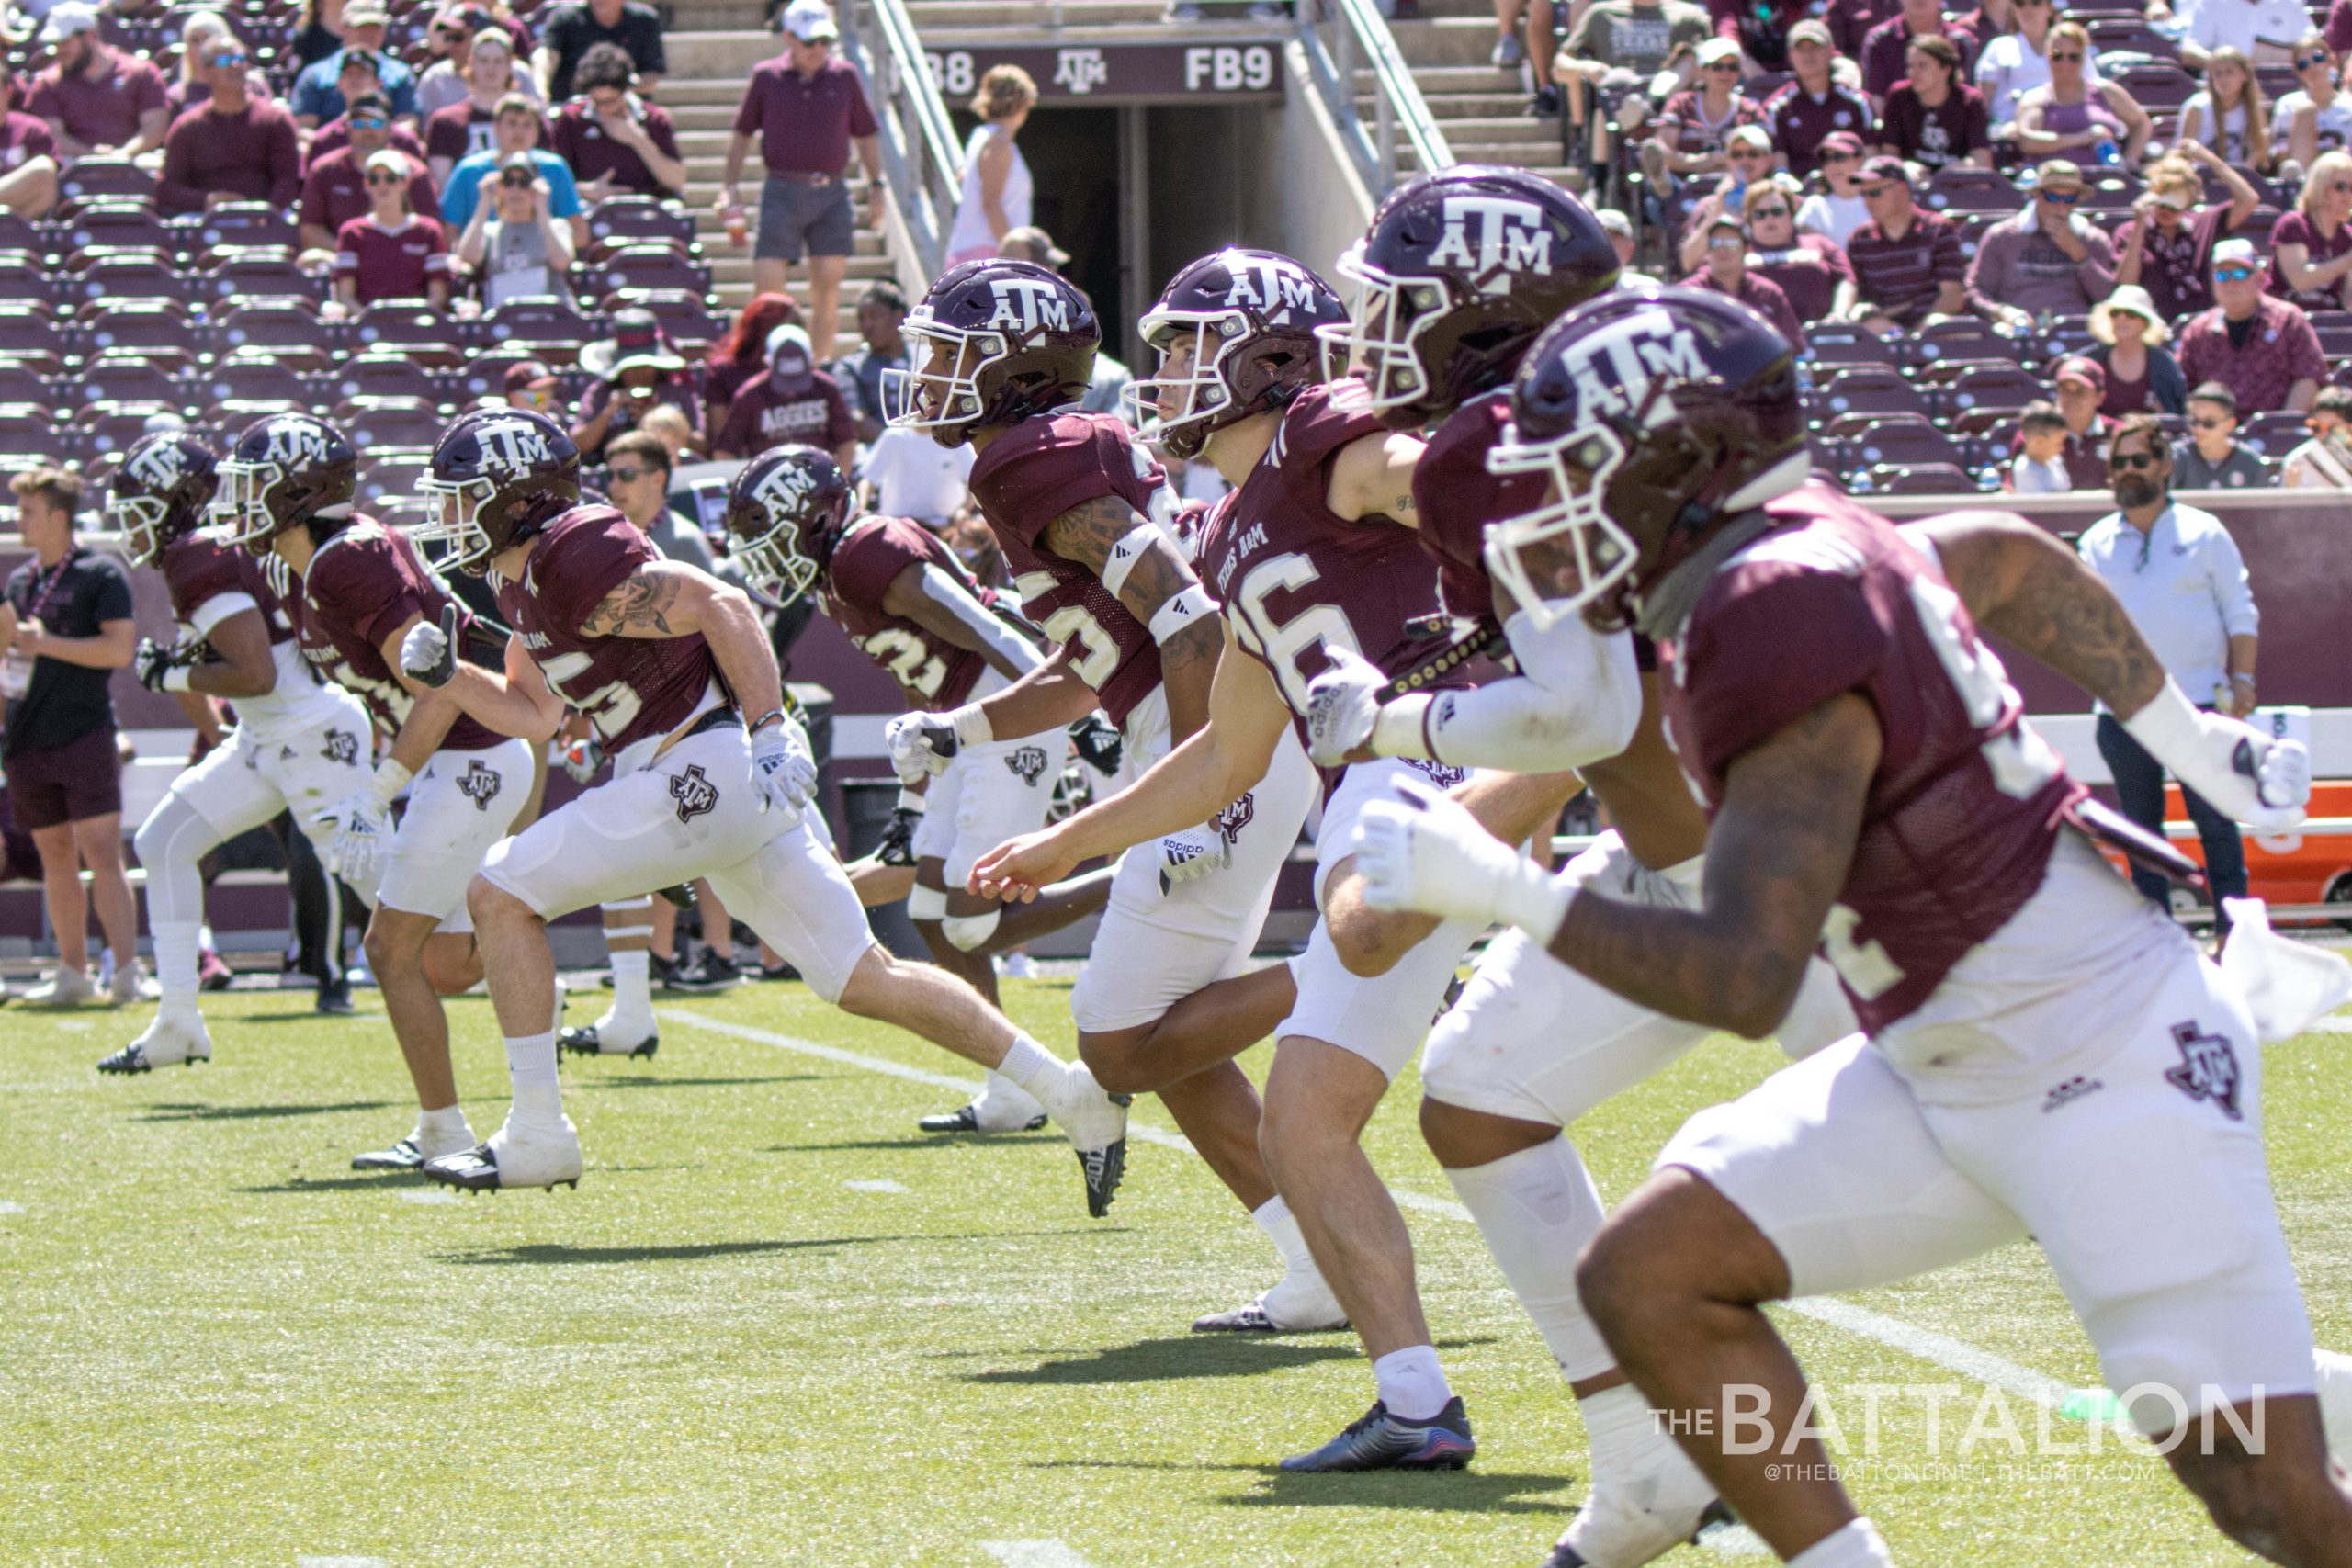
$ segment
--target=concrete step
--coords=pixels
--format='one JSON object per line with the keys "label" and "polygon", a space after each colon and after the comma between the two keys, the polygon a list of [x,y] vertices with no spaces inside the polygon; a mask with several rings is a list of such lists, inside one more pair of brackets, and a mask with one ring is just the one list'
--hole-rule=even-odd
{"label": "concrete step", "polygon": [[1400,52],[1419,82],[1426,67],[1485,67],[1494,78],[1504,74],[1487,64],[1496,36],[1491,13],[1483,17],[1468,17],[1392,23],[1392,29]]}
{"label": "concrete step", "polygon": [[[1078,29],[1095,27],[1148,25],[1159,22],[1165,10],[1159,0],[1065,0],[1059,5],[1026,0],[919,0],[906,7],[919,36],[925,30],[995,27],[1028,29]],[[1231,7],[1233,17],[1238,18],[1247,6],[1237,5]]]}
{"label": "concrete step", "polygon": [[[1523,118],[1529,96],[1521,94],[1458,93],[1426,96],[1426,101],[1434,118],[1450,123],[1471,118],[1508,119]],[[1374,99],[1368,94],[1358,99],[1358,111],[1368,118],[1374,113]]]}
{"label": "concrete step", "polygon": [[[696,106],[725,106],[730,112],[742,96],[751,64],[757,62],[747,58],[731,75],[687,78],[667,77],[659,85],[658,99],[675,118],[683,107]],[[668,35],[667,42],[674,47],[681,35]],[[762,57],[775,52],[771,47]]]}
{"label": "concrete step", "polygon": [[662,84],[662,96],[667,98],[672,77],[733,82],[738,96],[752,64],[773,57],[780,51],[775,35],[758,29],[734,29],[719,31],[672,32],[665,36],[664,48],[672,76]]}
{"label": "concrete step", "polygon": [[1470,142],[1450,141],[1450,147],[1458,161],[1465,163],[1492,164],[1527,167],[1548,173],[1564,172],[1566,165],[1560,162],[1561,151],[1556,141],[1542,143],[1514,142],[1509,143]]}
{"label": "concrete step", "polygon": [[672,119],[673,129],[682,135],[691,131],[716,131],[723,135],[730,131],[738,106],[737,100],[731,98],[728,101],[698,104],[663,104]]}
{"label": "concrete step", "polygon": [[[1430,100],[1431,112],[1450,142],[1468,139],[1482,141],[1548,141],[1558,142],[1557,122],[1536,119],[1513,113],[1479,115],[1470,113],[1448,114],[1453,100]],[[1369,122],[1374,116],[1374,105],[1368,99],[1358,102],[1358,113]]]}
{"label": "concrete step", "polygon": [[[1483,62],[1483,56],[1479,63],[1442,65],[1416,64],[1411,72],[1414,81],[1425,97],[1467,92],[1525,96],[1518,70],[1501,71]],[[1375,78],[1368,69],[1356,72],[1356,89],[1360,96],[1374,90]]]}

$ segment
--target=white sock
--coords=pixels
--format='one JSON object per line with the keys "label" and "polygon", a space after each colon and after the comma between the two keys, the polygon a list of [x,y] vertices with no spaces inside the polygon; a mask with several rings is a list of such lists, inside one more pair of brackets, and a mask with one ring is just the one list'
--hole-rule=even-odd
{"label": "white sock", "polygon": [[515,1115],[530,1122],[560,1122],[562,1117],[555,1031],[503,1038],[510,1066]]}
{"label": "white sock", "polygon": [[1251,1213],[1251,1219],[1265,1234],[1280,1253],[1287,1272],[1294,1275],[1309,1274],[1319,1277],[1319,1272],[1304,1238],[1300,1224],[1283,1198],[1278,1193]]}
{"label": "white sock", "polygon": [[1395,1351],[1377,1359],[1374,1364],[1378,1397],[1391,1415],[1405,1420],[1426,1420],[1439,1414],[1453,1396],[1433,1346],[1419,1345]]}
{"label": "white sock", "polygon": [[1024,1032],[1016,1031],[1014,1041],[995,1070],[1022,1088],[1049,1108],[1069,1077],[1068,1066]]}
{"label": "white sock", "polygon": [[420,1110],[418,1122],[419,1130],[443,1134],[458,1133],[466,1129],[469,1124],[461,1105],[454,1104],[444,1108]]}
{"label": "white sock", "polygon": [[986,1105],[992,1101],[1019,1103],[1019,1100],[1026,1100],[1035,1104],[1036,1099],[998,1070],[992,1069],[987,1073],[981,1092],[977,1098],[976,1103]]}
{"label": "white sock", "polygon": [[608,1016],[616,1022],[651,1025],[650,974],[650,954],[644,950],[613,952],[609,956],[614,983],[612,1008]]}
{"label": "white sock", "polygon": [[1887,1547],[1867,1517],[1858,1517],[1788,1562],[1790,1568],[1893,1568],[1893,1561]]}
{"label": "white sock", "polygon": [[151,920],[155,966],[162,991],[162,1007],[164,1011],[194,1013],[198,1008],[198,975],[200,921]]}
{"label": "white sock", "polygon": [[1606,1216],[1600,1196],[1577,1151],[1564,1135],[1484,1165],[1445,1171],[1459,1199],[1471,1213],[1504,1275],[1570,1382],[1596,1377],[1614,1368],[1615,1359],[1583,1308],[1576,1281],[1576,1261]]}
{"label": "white sock", "polygon": [[2352,1469],[2352,1356],[2322,1348],[2315,1352],[2319,1400],[2328,1449],[2338,1461]]}

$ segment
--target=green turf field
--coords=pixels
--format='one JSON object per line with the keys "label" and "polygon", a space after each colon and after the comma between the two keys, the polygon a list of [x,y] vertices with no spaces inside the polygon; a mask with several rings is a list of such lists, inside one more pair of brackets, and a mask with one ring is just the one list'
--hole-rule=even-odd
{"label": "green turf field", "polygon": [[[357,1021],[317,1021],[302,992],[209,998],[217,1063],[114,1081],[91,1070],[141,1015],[0,1013],[0,1564],[297,1564],[306,1558],[439,1564],[1534,1564],[1584,1491],[1583,1434],[1563,1384],[1415,1134],[1408,1078],[1372,1128],[1374,1154],[1409,1207],[1430,1318],[1484,1446],[1466,1474],[1287,1477],[1272,1461],[1327,1438],[1371,1400],[1371,1376],[1348,1337],[1193,1337],[1192,1316],[1240,1303],[1272,1278],[1272,1251],[1189,1156],[1139,1142],[1111,1221],[1086,1220],[1076,1163],[1053,1134],[961,1143],[916,1134],[914,1117],[958,1102],[955,1091],[791,1048],[788,1039],[974,1080],[977,1073],[912,1040],[821,1008],[799,987],[757,986],[669,1006],[658,1059],[566,1064],[567,1099],[589,1157],[580,1190],[461,1200],[405,1177],[352,1174],[347,1156],[406,1133],[413,1106],[375,998]],[[1927,1465],[1928,1399],[1883,1396],[1876,1471],[1854,1486],[1905,1563],[2168,1566],[2240,1562],[2145,1450],[2039,1460],[1996,1438],[1956,1452],[1984,1384],[1848,1328],[1789,1312],[1781,1321],[1825,1386],[1943,1384],[1940,1468]],[[2352,1347],[2352,1092],[2340,1061],[2352,1038],[2315,1033],[2267,1055],[2273,1170],[2322,1342]],[[2092,1356],[2036,1254],[2017,1249],[1855,1303],[2071,1386],[2095,1382]],[[1682,1115],[1769,1072],[1776,1053],[1725,1041],[1592,1117],[1578,1139],[1607,1196],[1622,1195]],[[453,1007],[468,1110],[485,1134],[504,1112],[506,1076],[486,1000]],[[1065,983],[1009,983],[1009,1007],[1048,1044],[1071,1049]],[[2035,1404],[2004,1396],[2032,1448]],[[2052,1437],[2079,1449],[2085,1427],[2058,1419]]]}

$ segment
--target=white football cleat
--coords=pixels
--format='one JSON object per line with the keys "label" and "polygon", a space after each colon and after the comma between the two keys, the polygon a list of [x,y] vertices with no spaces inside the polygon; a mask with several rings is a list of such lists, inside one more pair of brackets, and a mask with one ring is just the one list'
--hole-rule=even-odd
{"label": "white football cleat", "polygon": [[608,1011],[592,1024],[562,1028],[559,1033],[559,1048],[563,1054],[591,1055],[600,1055],[650,1058],[657,1054],[659,1043],[658,1028],[650,1017],[640,1021],[621,1021],[615,1012]]}
{"label": "white football cleat", "polygon": [[31,1006],[74,1006],[88,1000],[96,995],[96,987],[85,971],[60,966],[49,977],[22,993],[18,999]]}
{"label": "white football cleat", "polygon": [[1084,1173],[1090,1216],[1104,1218],[1123,1178],[1130,1095],[1110,1095],[1098,1085],[1084,1062],[1069,1063],[1063,1082],[1046,1111],[1071,1143]]}
{"label": "white football cleat", "polygon": [[567,1185],[576,1190],[584,1165],[574,1125],[564,1116],[556,1127],[531,1127],[518,1132],[511,1112],[507,1121],[489,1140],[470,1149],[427,1161],[422,1168],[428,1179],[470,1191]]}
{"label": "white football cleat", "polygon": [[1668,1451],[1653,1457],[1648,1473],[1633,1480],[1598,1481],[1554,1549],[1545,1568],[1637,1568],[1693,1540],[1702,1528],[1731,1519],[1713,1485],[1679,1448],[1660,1434],[1658,1439]]}
{"label": "white football cleat", "polygon": [[428,1129],[422,1118],[413,1132],[386,1149],[363,1153],[352,1158],[351,1168],[362,1170],[381,1169],[416,1169],[434,1159],[471,1150],[477,1144],[473,1134],[461,1116],[453,1131],[437,1135]]}
{"label": "white football cleat", "polygon": [[999,1072],[989,1071],[979,1097],[952,1112],[924,1116],[917,1122],[921,1131],[932,1134],[1000,1134],[1035,1130],[1043,1126],[1047,1119],[1046,1109],[1035,1098]]}
{"label": "white football cleat", "polygon": [[200,1016],[194,1013],[179,1014],[159,1012],[143,1032],[123,1049],[99,1061],[98,1071],[113,1074],[138,1074],[156,1067],[209,1060],[213,1046]]}
{"label": "white football cleat", "polygon": [[1192,1331],[1284,1334],[1328,1332],[1348,1329],[1351,1325],[1344,1310],[1318,1280],[1313,1295],[1302,1289],[1284,1294],[1284,1288],[1295,1283],[1288,1279],[1242,1306],[1195,1319]]}

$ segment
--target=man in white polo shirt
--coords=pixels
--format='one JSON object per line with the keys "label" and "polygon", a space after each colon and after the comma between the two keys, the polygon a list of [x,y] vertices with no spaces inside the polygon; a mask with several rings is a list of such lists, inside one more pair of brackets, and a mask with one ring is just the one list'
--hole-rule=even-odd
{"label": "man in white polo shirt", "polygon": [[2247,55],[2256,65],[2291,63],[2297,43],[2312,28],[2311,15],[2299,0],[2199,0],[2190,16],[2180,50],[2181,62],[2192,72],[2202,73],[2212,51],[2233,46]]}

